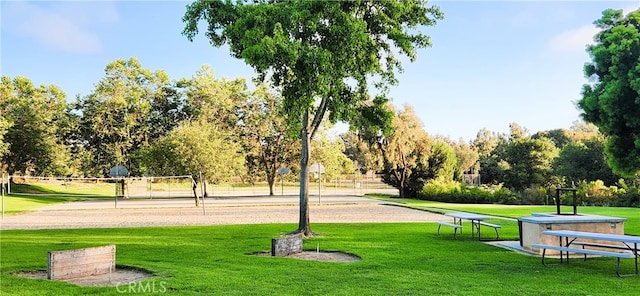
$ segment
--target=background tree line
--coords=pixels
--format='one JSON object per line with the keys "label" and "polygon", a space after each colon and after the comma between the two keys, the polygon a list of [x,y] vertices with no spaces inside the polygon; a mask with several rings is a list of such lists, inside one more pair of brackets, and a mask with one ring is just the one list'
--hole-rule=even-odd
{"label": "background tree line", "polygon": [[[272,195],[278,167],[288,167],[295,174],[299,169],[300,145],[285,126],[286,114],[282,109],[282,96],[263,84],[250,91],[244,79],[217,79],[210,67],[204,66],[191,77],[173,80],[162,70],[152,71],[143,67],[136,58],[114,60],[105,67],[105,75],[90,94],[69,100],[61,89],[54,85],[35,86],[28,78],[2,76],[0,90],[0,169],[9,173],[42,176],[106,177],[114,165],[125,165],[133,176],[150,175],[198,175],[201,171],[208,182],[221,183],[237,177],[248,183],[264,180],[270,185]],[[312,145],[320,147],[312,155],[312,162],[322,161],[327,168],[328,177],[341,173],[353,173],[353,163],[342,153],[344,146],[341,139],[331,139],[324,131]]]}
{"label": "background tree line", "polygon": [[[262,84],[250,91],[244,79],[217,79],[210,67],[204,66],[190,78],[171,80],[165,72],[145,69],[136,58],[116,60],[105,67],[105,74],[91,93],[69,102],[61,89],[54,85],[35,86],[25,77],[2,77],[0,104],[0,152],[3,171],[28,175],[104,177],[111,167],[119,163],[127,166],[132,175],[196,175],[201,171],[208,182],[219,183],[238,177],[247,183],[267,181],[272,195],[278,167],[289,167],[294,175],[298,173],[300,144],[286,128],[286,115],[282,110],[282,96]],[[615,175],[608,166],[605,151],[606,138],[594,125],[577,122],[570,128],[531,133],[516,123],[510,124],[510,134],[501,134],[482,129],[471,142],[429,135],[410,105],[406,105],[401,109],[393,108],[392,131],[387,133],[355,127],[337,137],[330,137],[325,128],[312,143],[312,163],[319,162],[326,166],[328,180],[339,174],[374,171],[381,174],[385,182],[399,189],[399,196],[471,202],[545,203],[555,187],[580,187],[585,201],[589,195],[592,203],[615,204],[618,196],[634,191],[635,180]],[[465,174],[480,174],[483,187],[473,187],[464,182]],[[634,197],[626,197],[625,204],[638,203]]]}
{"label": "background tree line", "polygon": [[[438,136],[431,136],[423,129],[422,124],[409,105],[400,110],[394,111],[393,132],[388,136],[383,136],[379,133],[368,134],[363,131],[342,136],[348,145],[346,153],[362,167],[382,173],[386,182],[398,188],[401,196],[453,202],[535,204],[549,203],[557,187],[577,187],[584,203],[606,205],[638,205],[635,186],[635,178],[624,178],[615,174],[608,165],[605,150],[606,138],[594,125],[578,121],[569,129],[557,129],[530,134],[527,129],[515,123],[510,123],[510,133],[503,134],[481,129],[474,140],[467,143],[462,140],[456,141]],[[468,177],[480,177],[482,186],[469,186],[472,180]]]}

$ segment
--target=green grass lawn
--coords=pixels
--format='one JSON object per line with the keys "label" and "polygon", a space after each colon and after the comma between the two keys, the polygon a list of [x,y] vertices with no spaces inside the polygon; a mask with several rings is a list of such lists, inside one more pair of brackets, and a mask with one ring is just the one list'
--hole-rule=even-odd
{"label": "green grass lawn", "polygon": [[[1,255],[0,291],[5,295],[117,295],[123,290],[112,287],[80,287],[68,283],[20,278],[11,274],[20,271],[45,270],[47,265],[47,251],[69,249],[112,244],[117,244],[117,264],[147,269],[155,274],[143,283],[166,288],[166,294],[187,295],[459,295],[637,295],[640,284],[640,277],[617,278],[614,271],[615,260],[611,258],[597,258],[586,261],[575,260],[570,265],[542,266],[540,258],[520,254],[472,240],[467,233],[454,240],[451,234],[436,235],[436,223],[375,224],[315,224],[312,228],[323,236],[305,239],[305,249],[332,251],[343,251],[359,255],[363,261],[347,263],[318,262],[295,259],[254,256],[248,254],[269,250],[271,238],[295,228],[295,225],[248,225],[193,227],[53,230],[14,230],[1,232]],[[508,238],[517,239],[517,229],[507,226],[501,234]],[[632,272],[632,260],[622,261],[623,272]]]}
{"label": "green grass lawn", "polygon": [[[4,214],[10,214],[19,213],[33,210],[37,208],[53,204],[93,199],[113,199],[114,185],[105,183],[98,186],[83,186],[83,184],[70,184],[66,186],[59,184],[33,184],[29,185],[23,184],[11,184],[12,192],[21,193],[19,194],[5,195],[3,200]],[[93,194],[93,196],[83,196],[83,194]]]}
{"label": "green grass lawn", "polygon": [[[144,268],[155,275],[141,283],[145,287],[155,286],[166,294],[185,295],[433,295],[637,295],[640,284],[640,277],[619,278],[614,275],[614,258],[595,258],[587,261],[575,260],[569,265],[542,266],[539,257],[524,255],[476,241],[466,231],[454,241],[451,229],[446,228],[437,236],[435,223],[312,224],[312,228],[322,236],[305,239],[305,249],[348,252],[361,256],[362,262],[336,263],[256,256],[249,254],[269,250],[271,238],[295,229],[294,224],[187,227],[46,230],[0,230],[0,295],[120,295],[124,289],[113,287],[81,287],[61,282],[20,278],[11,274],[21,271],[46,270],[48,251],[117,244],[117,265]],[[518,206],[453,204],[392,198],[408,206],[437,212],[466,211],[515,218],[535,212],[554,212],[553,206]],[[626,233],[640,235],[640,209],[622,208],[580,207],[578,212],[624,217],[629,219],[625,224]],[[35,205],[69,201],[60,197],[11,197],[26,210]],[[518,240],[517,221],[496,219],[492,222],[504,225],[499,234],[503,240]],[[622,260],[622,273],[633,273],[633,260]],[[493,238],[493,231],[483,231],[483,238]]]}
{"label": "green grass lawn", "polygon": [[60,203],[69,202],[87,199],[82,197],[56,196],[42,196],[20,195],[9,195],[4,197],[4,209],[6,214],[11,214],[34,210],[34,209],[45,206]]}

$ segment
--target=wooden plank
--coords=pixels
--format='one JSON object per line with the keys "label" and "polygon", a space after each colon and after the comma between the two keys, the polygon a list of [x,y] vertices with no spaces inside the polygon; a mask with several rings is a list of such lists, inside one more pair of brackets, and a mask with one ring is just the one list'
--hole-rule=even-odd
{"label": "wooden plank", "polygon": [[54,251],[48,252],[58,260],[70,258],[75,258],[92,256],[105,255],[111,255],[115,252],[115,248],[111,248],[110,246],[106,246],[102,247],[97,247],[81,249],[70,250]]}
{"label": "wooden plank", "polygon": [[51,251],[48,255],[48,278],[54,280],[71,279],[93,275],[104,274],[114,271],[116,262],[115,255],[116,249],[115,245],[109,245],[107,246],[70,250],[56,251]]}
{"label": "wooden plank", "polygon": [[114,258],[114,254],[100,254],[102,255],[92,256],[85,256],[81,257],[69,258],[60,259],[54,256],[52,258],[56,263],[64,265],[71,264],[92,263],[96,263],[108,261],[113,259]]}

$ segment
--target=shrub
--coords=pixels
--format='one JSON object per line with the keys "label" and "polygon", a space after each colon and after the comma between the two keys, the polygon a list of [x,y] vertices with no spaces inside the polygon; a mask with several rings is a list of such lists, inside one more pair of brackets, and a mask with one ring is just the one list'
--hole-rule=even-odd
{"label": "shrub", "polygon": [[627,207],[640,207],[640,189],[636,186],[628,186],[624,180],[621,179],[617,182],[620,188],[618,192],[618,198],[616,206]]}
{"label": "shrub", "polygon": [[577,187],[577,193],[578,199],[582,205],[601,206],[613,206],[618,204],[618,187],[612,185],[608,187],[604,185],[604,182],[600,180],[585,182],[580,182]]}
{"label": "shrub", "polygon": [[422,191],[418,195],[420,199],[456,203],[492,203],[513,204],[517,203],[517,196],[509,190],[501,185],[490,185],[472,186],[462,183],[454,181],[439,181],[431,180],[425,184]]}
{"label": "shrub", "polygon": [[535,186],[535,185],[528,188],[524,189],[521,195],[521,204],[534,205],[539,205],[544,204],[547,197],[547,189],[542,186]]}

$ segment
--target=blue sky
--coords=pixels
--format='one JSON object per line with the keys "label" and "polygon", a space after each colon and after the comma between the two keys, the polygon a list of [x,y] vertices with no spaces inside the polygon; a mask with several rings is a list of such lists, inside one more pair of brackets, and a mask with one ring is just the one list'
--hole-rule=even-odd
{"label": "blue sky", "polygon": [[[390,91],[396,105],[411,104],[430,134],[472,140],[481,128],[501,133],[508,132],[509,123],[515,122],[532,132],[569,127],[579,118],[580,111],[575,107],[584,83],[583,64],[590,60],[584,49],[597,31],[592,24],[606,8],[623,9],[627,12],[640,8],[640,0],[627,1],[430,1],[428,5],[438,5],[446,16],[436,26],[423,29],[432,39],[433,47],[420,50],[414,63],[404,62],[405,72],[399,75],[400,83]],[[254,77],[254,71],[240,60],[233,59],[226,48],[213,48],[201,34],[192,43],[180,34],[183,28],[182,18],[187,1],[3,1],[0,5],[1,14],[0,63],[1,74],[11,77],[25,76],[37,84],[56,84],[66,92],[68,100],[91,93],[95,85],[104,75],[105,65],[119,58],[137,57],[144,68],[166,71],[172,79],[192,77],[203,64],[211,65],[218,78]]]}

